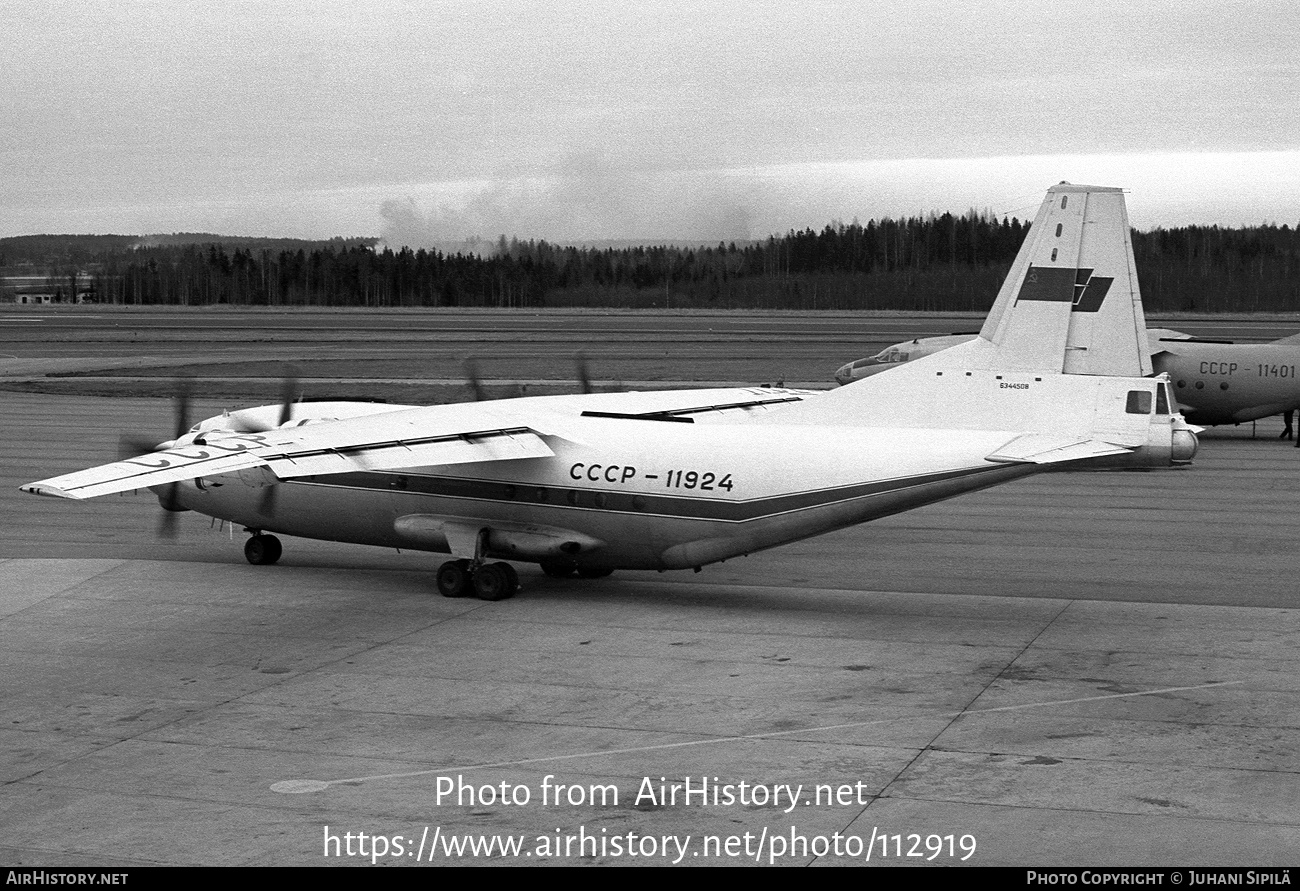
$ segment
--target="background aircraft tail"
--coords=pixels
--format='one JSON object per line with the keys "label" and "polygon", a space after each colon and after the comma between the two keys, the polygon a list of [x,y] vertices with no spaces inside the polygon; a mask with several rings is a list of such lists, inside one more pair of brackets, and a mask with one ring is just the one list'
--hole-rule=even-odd
{"label": "background aircraft tail", "polygon": [[1122,189],[1062,183],[1050,188],[979,335],[978,347],[970,357],[975,367],[1054,373],[1142,377],[1152,373],[1146,330]]}

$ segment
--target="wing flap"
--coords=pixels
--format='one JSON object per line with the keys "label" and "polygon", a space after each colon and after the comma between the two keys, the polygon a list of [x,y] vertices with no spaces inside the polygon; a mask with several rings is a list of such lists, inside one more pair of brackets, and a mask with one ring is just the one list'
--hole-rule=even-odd
{"label": "wing flap", "polygon": [[272,470],[280,479],[363,470],[376,471],[416,467],[551,457],[554,453],[536,432],[527,428],[510,428],[431,437],[425,437],[355,445],[337,448],[318,448],[301,451],[288,450],[278,454],[261,453]]}
{"label": "wing flap", "polygon": [[1003,463],[1023,463],[1046,464],[1125,454],[1131,452],[1131,448],[1093,439],[1045,434],[1026,434],[1013,439],[993,453],[987,456],[987,460]]}

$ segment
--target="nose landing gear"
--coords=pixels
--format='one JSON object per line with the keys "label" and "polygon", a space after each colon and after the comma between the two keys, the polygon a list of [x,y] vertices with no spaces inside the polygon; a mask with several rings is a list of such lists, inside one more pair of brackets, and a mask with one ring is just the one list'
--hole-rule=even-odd
{"label": "nose landing gear", "polygon": [[277,562],[282,554],[282,545],[278,538],[272,535],[250,530],[255,533],[245,542],[244,553],[249,563],[255,565],[271,565]]}

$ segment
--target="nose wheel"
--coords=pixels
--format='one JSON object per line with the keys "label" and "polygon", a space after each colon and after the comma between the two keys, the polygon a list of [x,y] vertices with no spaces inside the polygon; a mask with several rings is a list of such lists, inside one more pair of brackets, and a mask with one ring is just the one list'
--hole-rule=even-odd
{"label": "nose wheel", "polygon": [[251,565],[271,565],[277,562],[282,554],[282,546],[278,538],[270,534],[256,533],[251,536],[245,544],[244,551],[246,558]]}

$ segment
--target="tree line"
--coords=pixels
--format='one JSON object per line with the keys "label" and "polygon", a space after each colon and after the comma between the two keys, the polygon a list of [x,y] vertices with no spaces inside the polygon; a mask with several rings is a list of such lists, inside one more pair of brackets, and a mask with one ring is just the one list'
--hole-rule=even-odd
{"label": "tree line", "polygon": [[[972,211],[960,216],[950,214],[829,224],[755,242],[694,246],[668,245],[609,248],[569,246],[501,237],[489,253],[447,254],[436,250],[380,247],[373,239],[338,239],[328,242],[293,242],[196,236],[188,244],[182,236],[145,241],[118,236],[42,236],[43,242],[0,239],[0,267],[30,262],[41,252],[50,267],[57,265],[57,238],[84,238],[50,275],[66,275],[69,262],[89,272],[91,300],[119,304],[363,307],[560,307],[838,309],[885,309],[911,311],[987,311],[1028,229],[1028,222]],[[1300,233],[1288,226],[1264,225],[1237,229],[1200,225],[1132,233],[1145,307],[1151,311],[1300,311]]]}

